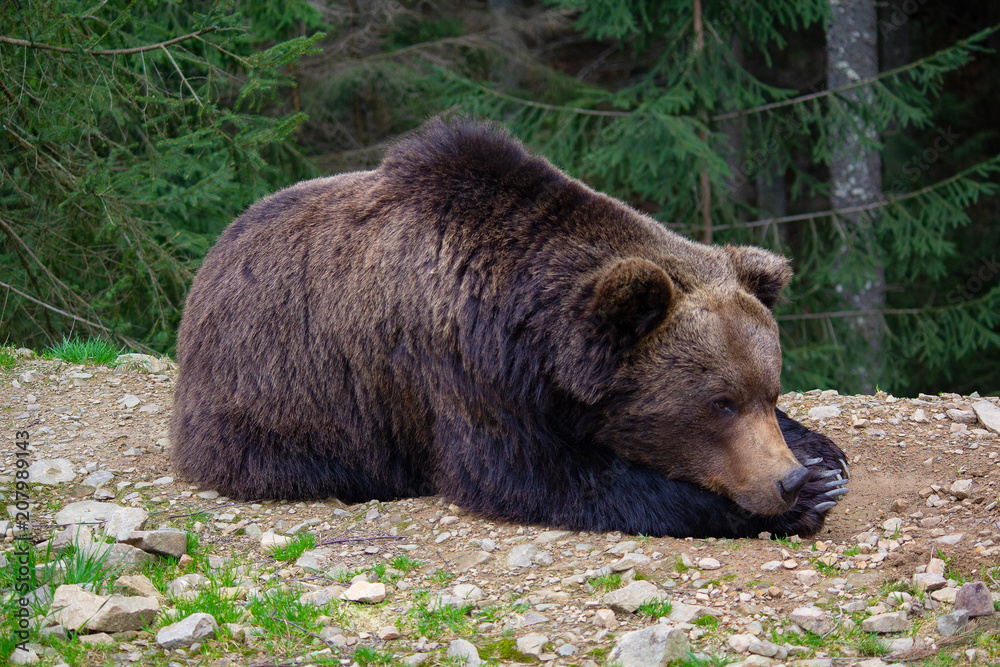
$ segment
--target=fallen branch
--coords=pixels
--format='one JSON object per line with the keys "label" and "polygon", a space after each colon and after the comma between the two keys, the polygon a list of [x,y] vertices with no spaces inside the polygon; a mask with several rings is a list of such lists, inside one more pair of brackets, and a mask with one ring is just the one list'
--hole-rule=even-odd
{"label": "fallen branch", "polygon": [[39,43],[0,35],[0,42],[24,47],[71,54],[81,54],[101,56],[131,55],[159,49],[218,30],[218,27],[210,27],[155,44],[138,47],[106,50],[94,50]]}

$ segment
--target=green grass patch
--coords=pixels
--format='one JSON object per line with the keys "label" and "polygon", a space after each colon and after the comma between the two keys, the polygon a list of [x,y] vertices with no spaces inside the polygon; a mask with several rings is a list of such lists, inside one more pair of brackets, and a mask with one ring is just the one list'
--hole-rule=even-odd
{"label": "green grass patch", "polygon": [[652,600],[641,604],[638,608],[636,613],[642,616],[648,616],[655,620],[661,617],[668,616],[672,610],[672,606],[671,602],[666,600],[660,601]]}
{"label": "green grass patch", "polygon": [[615,590],[622,586],[622,576],[618,573],[610,573],[591,578],[588,583],[594,587],[598,592],[607,592]]}
{"label": "green grass patch", "polygon": [[853,641],[853,647],[858,651],[861,656],[868,657],[881,657],[887,655],[889,651],[888,647],[875,633],[862,633]]}
{"label": "green grass patch", "polygon": [[89,363],[99,365],[106,365],[113,366],[119,355],[127,351],[123,348],[115,346],[105,339],[97,338],[91,338],[83,340],[75,336],[71,339],[65,337],[62,342],[48,348],[40,355],[45,358],[61,358],[69,363],[78,364]]}
{"label": "green grass patch", "polygon": [[354,661],[358,663],[361,667],[376,666],[389,666],[394,664],[394,660],[391,653],[380,651],[372,647],[364,646],[360,646],[355,651],[353,655]]}
{"label": "green grass patch", "polygon": [[460,635],[465,635],[469,633],[471,620],[469,615],[473,608],[473,604],[459,606],[443,605],[439,604],[438,599],[425,592],[417,595],[417,601],[410,613],[413,624],[419,634],[430,638],[440,636],[447,628]]}
{"label": "green grass patch", "polygon": [[401,554],[394,557],[390,563],[390,566],[394,569],[407,573],[411,572],[417,569],[422,565],[421,561],[411,558],[409,555]]}
{"label": "green grass patch", "polygon": [[10,354],[7,349],[0,349],[0,370],[7,371],[12,369],[17,366],[18,362],[17,358]]}
{"label": "green grass patch", "polygon": [[674,564],[674,568],[676,572],[680,573],[684,573],[690,570],[688,566],[684,564],[682,557],[677,557]]}
{"label": "green grass patch", "polygon": [[499,661],[503,664],[516,663],[533,663],[537,660],[532,656],[524,654],[518,651],[516,647],[516,638],[512,637],[502,637],[502,638],[489,642],[478,648],[480,656],[483,660],[489,660],[494,659]]}
{"label": "green grass patch", "polygon": [[687,657],[680,660],[673,664],[677,667],[722,667],[736,660],[733,658],[729,658],[724,655],[718,655],[712,654],[705,657],[699,657],[689,653]]}
{"label": "green grass patch", "polygon": [[[199,590],[197,597],[190,599],[176,599],[173,604],[178,611],[177,619],[183,618],[193,613],[202,612],[211,614],[219,624],[237,622],[243,614],[243,609],[229,597],[221,594],[217,583],[213,582],[207,586]],[[174,621],[166,621],[162,624],[166,625]]]}
{"label": "green grass patch", "polygon": [[275,548],[271,553],[272,557],[279,561],[290,562],[297,560],[304,552],[316,546],[316,539],[314,533],[303,531],[294,536],[290,542],[284,546]]}
{"label": "green grass patch", "polygon": [[702,628],[710,629],[714,629],[718,627],[720,622],[717,617],[708,615],[709,616],[703,616],[692,621],[692,624]]}
{"label": "green grass patch", "polygon": [[[271,589],[265,594],[253,597],[247,607],[255,624],[260,625],[268,636],[287,635],[291,630],[293,634],[298,634],[303,630],[318,633],[321,628],[316,620],[322,613],[337,619],[341,614],[333,602],[328,609],[299,601],[300,592],[278,587]],[[297,629],[284,621],[289,621],[299,626]],[[229,604],[239,611],[236,605]]]}
{"label": "green grass patch", "polygon": [[444,569],[437,569],[428,576],[429,580],[434,583],[440,585],[445,585],[455,578],[457,575]]}

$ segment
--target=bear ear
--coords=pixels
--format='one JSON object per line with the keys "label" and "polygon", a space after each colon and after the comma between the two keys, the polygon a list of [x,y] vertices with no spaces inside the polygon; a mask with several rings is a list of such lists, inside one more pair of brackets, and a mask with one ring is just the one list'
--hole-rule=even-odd
{"label": "bear ear", "polygon": [[791,280],[792,272],[787,259],[760,248],[749,246],[726,246],[734,272],[744,287],[769,309],[773,309],[781,292]]}
{"label": "bear ear", "polygon": [[664,270],[648,260],[637,258],[628,258],[616,262],[602,272],[597,281],[593,294],[591,317],[599,337],[608,339],[617,346],[632,346],[655,329],[666,319],[675,297],[672,281]]}

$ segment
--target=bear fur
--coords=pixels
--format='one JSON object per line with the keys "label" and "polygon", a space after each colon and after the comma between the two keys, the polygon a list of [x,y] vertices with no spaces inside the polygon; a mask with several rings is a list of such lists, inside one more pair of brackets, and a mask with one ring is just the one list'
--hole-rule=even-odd
{"label": "bear fur", "polygon": [[178,335],[179,374],[171,430],[174,465],[183,476],[233,498],[338,498],[348,503],[437,494],[483,517],[574,529],[679,536],[755,536],[759,533],[815,533],[842,493],[847,474],[843,453],[829,440],[776,411],[781,361],[777,327],[770,311],[791,274],[786,260],[756,247],[703,246],[668,231],[651,219],[569,177],[491,124],[435,120],[391,149],[378,169],[306,181],[258,201],[228,227],[206,258],[193,284]]}

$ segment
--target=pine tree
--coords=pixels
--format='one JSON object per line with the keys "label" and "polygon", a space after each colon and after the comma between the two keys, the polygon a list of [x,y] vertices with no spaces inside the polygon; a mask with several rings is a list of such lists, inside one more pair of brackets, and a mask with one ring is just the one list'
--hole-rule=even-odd
{"label": "pine tree", "polygon": [[5,306],[0,314],[0,339],[21,344],[43,344],[78,330],[90,335],[113,336],[133,346],[148,345],[165,352],[172,344],[183,300],[197,265],[222,228],[246,205],[278,186],[310,172],[310,167],[285,141],[304,120],[304,114],[271,114],[274,96],[288,81],[282,70],[310,51],[321,35],[301,36],[260,49],[248,41],[245,18],[226,5],[214,5],[203,15],[190,3],[140,3],[112,0],[97,6],[48,2],[8,4],[0,18],[0,90],[3,131],[0,138],[0,271]]}
{"label": "pine tree", "polygon": [[[809,92],[784,89],[768,84],[734,57],[734,45],[765,68],[792,36],[821,34],[830,9],[825,1],[705,3],[694,0],[608,0],[598,3],[558,0],[552,4],[575,11],[577,28],[592,40],[603,40],[636,64],[627,80],[616,86],[587,85],[554,72],[549,79],[563,84],[512,89],[500,81],[444,74],[451,83],[449,102],[461,110],[500,119],[566,170],[649,211],[665,225],[698,239],[765,246],[793,257],[797,275],[777,315],[782,326],[786,386],[792,388],[831,387],[846,391],[870,389],[858,372],[858,361],[879,353],[869,381],[887,390],[908,388],[914,363],[945,365],[974,351],[999,345],[1000,287],[956,303],[934,301],[952,286],[940,283],[946,262],[954,255],[953,231],[970,222],[966,209],[982,197],[995,195],[999,155],[917,188],[895,178],[887,188],[855,202],[830,190],[837,162],[884,150],[879,137],[889,129],[898,134],[926,132],[933,127],[933,104],[946,76],[968,64],[997,26],[983,30],[949,47],[902,66]],[[777,177],[790,214],[774,217],[759,194],[756,205],[727,197],[734,181],[771,176]],[[888,293],[844,307],[844,285],[867,290],[883,265]],[[866,322],[884,321],[889,334],[873,348]],[[742,145],[732,145],[726,123],[739,123]],[[856,146],[844,151],[844,137],[859,137]]]}

